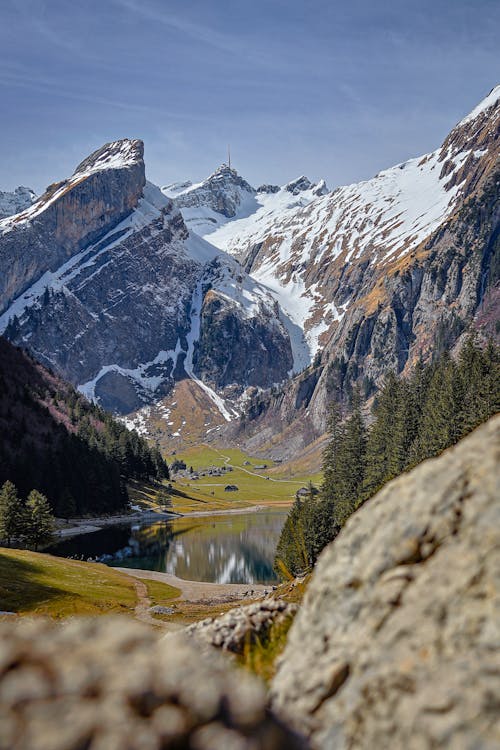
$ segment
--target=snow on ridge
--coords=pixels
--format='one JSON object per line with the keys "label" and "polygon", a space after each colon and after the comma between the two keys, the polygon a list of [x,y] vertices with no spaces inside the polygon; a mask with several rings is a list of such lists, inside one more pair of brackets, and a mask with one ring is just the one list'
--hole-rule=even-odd
{"label": "snow on ridge", "polygon": [[110,372],[114,372],[130,378],[137,382],[141,387],[149,391],[154,392],[165,379],[163,374],[148,375],[148,369],[157,365],[166,364],[170,359],[173,363],[172,369],[174,369],[179,354],[183,351],[178,339],[175,349],[167,351],[160,351],[153,360],[145,363],[140,363],[134,368],[125,368],[116,364],[104,365],[94,377],[84,383],[78,385],[77,389],[91,401],[96,401],[95,389],[99,380],[106,374]]}
{"label": "snow on ridge", "polygon": [[125,168],[136,163],[142,149],[142,142],[136,139],[123,139],[106,144],[88,157],[77,167],[72,177],[83,177],[107,169],[116,169]]}
{"label": "snow on ridge", "polygon": [[[47,271],[33,284],[13,301],[8,308],[0,317],[0,334],[4,332],[13,316],[21,317],[26,309],[36,304],[44,294],[46,289],[53,291],[60,291],[84,269],[94,265],[97,259],[116,245],[121,243],[134,232],[140,230],[159,217],[162,209],[170,203],[156,186],[148,182],[144,189],[144,197],[140,199],[138,205],[134,211],[96,243],[88,246],[76,254],[54,271]],[[101,248],[96,252],[95,247]]]}
{"label": "snow on ridge", "polygon": [[500,84],[493,88],[487,96],[464,118],[458,123],[457,128],[469,123],[475,119],[481,114],[497,104],[500,98]]}
{"label": "snow on ridge", "polygon": [[35,192],[31,188],[23,186],[18,186],[13,192],[5,191],[7,192],[0,191],[0,219],[9,217],[29,208],[37,199]]}
{"label": "snow on ridge", "polygon": [[117,141],[106,145],[83,161],[76,169],[71,177],[53,186],[52,192],[48,191],[33,202],[30,206],[11,216],[0,220],[0,232],[4,233],[16,227],[22,227],[42,213],[53,204],[73,187],[93,174],[108,169],[116,169],[125,168],[136,163],[138,157],[140,140],[127,140]]}

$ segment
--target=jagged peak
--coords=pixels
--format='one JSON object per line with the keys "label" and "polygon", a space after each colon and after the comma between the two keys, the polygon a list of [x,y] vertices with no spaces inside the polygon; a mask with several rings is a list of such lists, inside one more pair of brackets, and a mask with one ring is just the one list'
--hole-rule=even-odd
{"label": "jagged peak", "polygon": [[240,176],[237,170],[224,163],[223,163],[201,184],[211,184],[219,182],[223,182],[236,185],[244,190],[251,193],[255,193],[255,190],[244,178]]}
{"label": "jagged peak", "polygon": [[8,217],[28,208],[38,199],[33,189],[25,186],[17,186],[13,192],[6,191],[4,192],[0,190],[0,219]]}
{"label": "jagged peak", "polygon": [[328,191],[325,180],[321,180],[317,183],[312,182],[304,175],[301,176],[287,183],[283,189],[295,195],[310,190],[316,195],[325,195]]}
{"label": "jagged peak", "polygon": [[107,143],[92,153],[76,167],[73,176],[79,176],[88,174],[106,169],[114,169],[125,168],[138,163],[143,163],[144,149],[143,141],[138,139],[122,139],[117,141]]}

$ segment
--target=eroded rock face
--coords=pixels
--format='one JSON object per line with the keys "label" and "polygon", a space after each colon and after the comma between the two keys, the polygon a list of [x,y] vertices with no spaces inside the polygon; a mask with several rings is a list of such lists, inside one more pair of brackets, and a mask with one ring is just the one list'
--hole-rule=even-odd
{"label": "eroded rock face", "polygon": [[[142,141],[122,141],[105,145],[81,163],[70,179],[54,186],[28,210],[0,223],[0,320],[0,330],[15,344],[29,349],[37,359],[58,372],[107,409],[126,414],[169,395],[175,383],[194,374],[216,388],[233,387],[240,394],[247,385],[267,386],[286,377],[292,365],[291,341],[276,302],[264,286],[254,283],[237,261],[189,232],[177,207],[151,183],[145,183]],[[216,310],[210,300],[217,299]]]}
{"label": "eroded rock face", "polygon": [[31,206],[24,211],[0,222],[0,312],[6,309],[11,301],[48,270],[53,271],[87,245],[98,240],[111,230],[137,206],[145,184],[145,172],[142,140],[125,140],[106,144],[78,166],[71,178],[60,183],[55,183]]}
{"label": "eroded rock face", "polygon": [[223,164],[201,184],[192,188],[188,189],[176,198],[176,205],[180,208],[193,208],[198,207],[209,208],[227,218],[232,218],[236,215],[244,197],[248,197],[254,194],[255,190],[233,169]]}
{"label": "eroded rock face", "polygon": [[280,323],[277,305],[273,307],[257,304],[257,309],[251,314],[244,314],[245,310],[229,297],[214,290],[209,290],[204,297],[200,318],[200,334],[193,360],[195,373],[202,379],[212,383],[217,388],[223,388],[233,383],[241,382],[241,372],[246,374],[245,385],[266,387],[270,383],[282,381],[293,366],[292,350],[285,330]]}
{"label": "eroded rock face", "polygon": [[488,750],[500,744],[500,478],[500,415],[438,458],[429,461],[390,483],[350,519],[338,538],[321,556],[302,607],[294,623],[272,687],[273,704],[282,716],[311,735],[313,748],[343,750],[350,748],[472,748]]}
{"label": "eroded rock face", "polygon": [[304,747],[300,739],[280,724],[267,710],[264,690],[258,681],[238,670],[231,669],[227,662],[216,654],[203,655],[186,640],[176,635],[160,641],[151,631],[125,619],[106,618],[93,620],[76,620],[59,628],[40,621],[0,624],[0,747],[12,750],[126,750],[154,750],[185,748],[189,750],[296,750]]}

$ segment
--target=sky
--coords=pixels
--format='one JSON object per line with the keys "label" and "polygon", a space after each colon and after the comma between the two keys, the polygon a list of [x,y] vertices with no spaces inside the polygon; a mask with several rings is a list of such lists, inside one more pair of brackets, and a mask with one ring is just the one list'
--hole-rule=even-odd
{"label": "sky", "polygon": [[225,160],[230,142],[233,166],[252,184],[284,183],[303,173],[311,179],[325,178],[330,188],[371,177],[388,166],[435,149],[454,125],[500,82],[500,2],[489,0],[176,0],[0,0],[0,190],[11,190],[21,183],[42,192],[48,184],[68,176],[85,156],[106,142],[129,136],[144,140],[147,177],[160,186],[184,179],[201,180]]}

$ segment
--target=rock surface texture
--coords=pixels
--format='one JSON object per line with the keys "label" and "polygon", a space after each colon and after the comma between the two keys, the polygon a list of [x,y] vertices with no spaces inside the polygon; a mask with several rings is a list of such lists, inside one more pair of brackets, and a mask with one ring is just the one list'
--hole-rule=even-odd
{"label": "rock surface texture", "polygon": [[274,625],[279,625],[295,615],[298,609],[296,605],[272,598],[268,598],[260,602],[232,610],[220,617],[207,619],[189,626],[186,630],[187,634],[199,639],[204,643],[217,648],[235,653],[242,653],[246,645],[255,642],[256,638],[260,639],[265,638],[267,634]]}
{"label": "rock surface texture", "polygon": [[337,540],[322,553],[300,612],[294,622],[272,687],[273,705],[282,717],[311,735],[313,748],[324,750],[399,748],[414,750],[439,747],[490,750],[500,746],[500,418],[496,417],[447,452],[391,482],[349,520]]}
{"label": "rock surface texture", "polygon": [[215,653],[202,655],[187,641],[176,635],[160,641],[147,629],[123,619],[80,620],[58,627],[39,621],[0,624],[0,749],[5,750],[158,750],[166,749],[209,750],[296,750],[305,746],[292,731],[285,728],[267,711],[265,693],[259,681],[228,666],[227,661]]}

